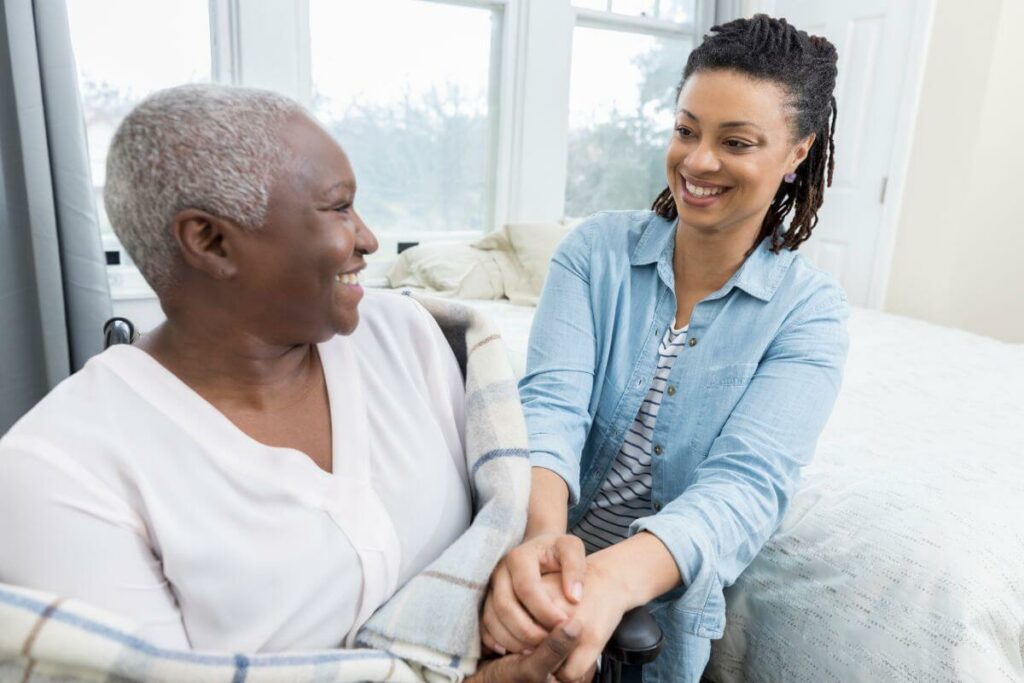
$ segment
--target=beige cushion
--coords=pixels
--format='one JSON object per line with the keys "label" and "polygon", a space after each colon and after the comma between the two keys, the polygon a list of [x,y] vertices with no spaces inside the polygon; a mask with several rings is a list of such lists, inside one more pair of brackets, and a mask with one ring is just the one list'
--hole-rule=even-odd
{"label": "beige cushion", "polygon": [[501,230],[491,233],[475,243],[474,247],[492,253],[501,271],[504,282],[504,294],[512,303],[522,305],[536,305],[542,290],[551,258],[556,247],[569,231],[569,227],[559,223],[518,223],[505,225]]}
{"label": "beige cushion", "polygon": [[418,245],[405,250],[397,258],[388,271],[387,276],[390,287],[409,287],[428,290],[436,294],[474,299],[500,299],[504,294],[503,271],[493,254],[459,242],[445,242]]}

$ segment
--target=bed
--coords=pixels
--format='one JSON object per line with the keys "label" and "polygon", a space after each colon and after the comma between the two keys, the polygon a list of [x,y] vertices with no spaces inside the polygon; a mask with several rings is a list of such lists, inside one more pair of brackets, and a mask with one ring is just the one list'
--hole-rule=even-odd
{"label": "bed", "polygon": [[[902,681],[1024,681],[1024,347],[889,314],[857,309],[850,318],[851,347],[843,389],[800,491],[777,533],[727,594],[727,625],[724,637],[715,643],[706,676],[717,683],[751,682]],[[499,322],[515,371],[522,374],[532,308],[498,301],[471,301]]]}

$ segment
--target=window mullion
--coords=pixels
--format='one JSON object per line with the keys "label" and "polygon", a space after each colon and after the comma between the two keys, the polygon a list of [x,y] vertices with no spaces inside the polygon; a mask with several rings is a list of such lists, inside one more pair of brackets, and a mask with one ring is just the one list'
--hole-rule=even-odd
{"label": "window mullion", "polygon": [[524,222],[550,222],[560,220],[564,215],[568,144],[569,83],[571,68],[573,13],[569,0],[520,0],[519,9],[524,14],[519,24],[520,35],[516,58],[516,104],[514,115],[507,216],[509,221]]}
{"label": "window mullion", "polygon": [[272,90],[289,96],[307,105],[311,102],[308,0],[294,0],[286,3],[275,0],[229,0],[237,29],[232,36],[238,56],[237,82],[242,85]]}

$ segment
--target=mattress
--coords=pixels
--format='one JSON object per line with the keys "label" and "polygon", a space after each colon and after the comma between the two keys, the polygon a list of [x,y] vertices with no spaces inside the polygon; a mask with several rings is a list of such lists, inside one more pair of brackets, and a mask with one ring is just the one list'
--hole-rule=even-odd
{"label": "mattress", "polygon": [[[719,683],[775,681],[818,683],[829,681],[1024,681],[1024,347],[893,315],[857,309],[850,318],[851,347],[843,389],[800,490],[777,533],[727,593],[727,625],[724,637],[715,643],[706,676]],[[532,309],[499,302],[471,302],[497,320],[517,373],[522,374]]]}

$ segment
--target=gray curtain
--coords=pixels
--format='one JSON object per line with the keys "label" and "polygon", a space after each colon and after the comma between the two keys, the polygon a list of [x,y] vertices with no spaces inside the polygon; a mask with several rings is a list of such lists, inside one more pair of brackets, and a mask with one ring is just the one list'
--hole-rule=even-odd
{"label": "gray curtain", "polygon": [[102,325],[111,315],[111,302],[89,168],[85,134],[64,0],[2,0],[0,7],[0,435],[59,382],[102,349]]}

